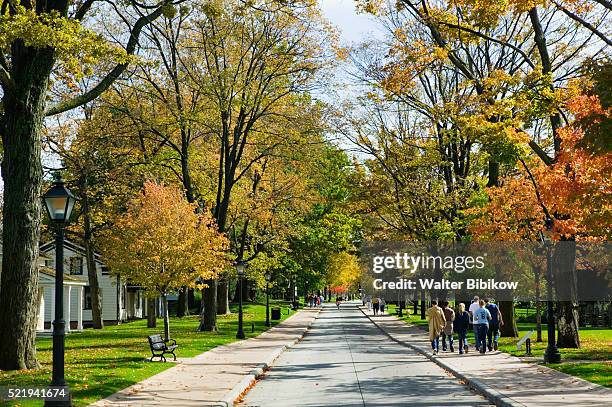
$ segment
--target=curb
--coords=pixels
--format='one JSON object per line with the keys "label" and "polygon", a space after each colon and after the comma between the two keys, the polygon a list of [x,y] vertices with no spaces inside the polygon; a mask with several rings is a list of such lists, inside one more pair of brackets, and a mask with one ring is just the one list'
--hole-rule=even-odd
{"label": "curb", "polygon": [[233,407],[236,400],[260,378],[271,366],[278,357],[285,351],[302,340],[311,327],[321,311],[322,308],[319,308],[314,318],[306,327],[302,333],[288,344],[284,345],[280,348],[272,353],[264,362],[258,364],[256,368],[252,370],[219,401],[214,404],[214,406]]}
{"label": "curb", "polygon": [[525,407],[525,405],[517,402],[509,397],[506,396],[477,379],[471,378],[465,375],[453,367],[444,362],[442,359],[436,358],[431,354],[420,347],[415,345],[398,339],[394,337],[384,329],[365,312],[362,307],[358,307],[367,318],[382,332],[393,341],[403,346],[409,347],[444,369],[450,372],[457,378],[463,381],[465,381],[468,386],[482,395],[497,406],[502,407]]}

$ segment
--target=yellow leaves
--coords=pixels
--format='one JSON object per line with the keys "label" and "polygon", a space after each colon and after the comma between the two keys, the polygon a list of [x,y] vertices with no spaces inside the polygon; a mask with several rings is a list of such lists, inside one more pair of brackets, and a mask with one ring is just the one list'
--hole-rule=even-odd
{"label": "yellow leaves", "polygon": [[119,62],[128,62],[127,54],[123,49],[110,45],[99,35],[83,27],[79,21],[70,19],[62,16],[56,11],[49,13],[38,13],[32,9],[27,9],[20,5],[16,5],[16,11],[11,13],[7,7],[5,13],[0,16],[0,47],[5,50],[9,47],[12,42],[19,39],[23,41],[25,45],[37,48],[53,48],[64,65],[64,69],[74,74],[77,78],[83,75],[92,73],[92,67],[103,57],[110,57]]}
{"label": "yellow leaves", "polygon": [[337,254],[332,255],[328,268],[326,271],[327,280],[332,287],[343,287],[347,288],[359,282],[362,274],[362,271],[357,258],[353,255],[346,252],[342,252]]}
{"label": "yellow leaves", "polygon": [[184,285],[194,287],[198,278],[207,279],[213,277],[229,264],[226,255],[228,244],[226,237],[217,232],[215,223],[207,213],[199,214],[195,212],[197,206],[186,201],[179,190],[148,182],[145,185],[143,195],[131,201],[127,213],[117,219],[114,229],[103,240],[103,253],[108,264],[115,273],[119,273],[133,283],[139,284],[150,292],[161,293],[178,289]]}
{"label": "yellow leaves", "polygon": [[[357,11],[374,15],[380,15],[384,12],[385,8],[385,2],[382,0],[357,0],[356,3]],[[398,6],[402,3],[398,2]]]}
{"label": "yellow leaves", "polygon": [[472,22],[474,25],[482,27],[494,27],[497,23],[499,18],[508,12],[509,2],[508,0],[455,0],[454,5],[461,7],[462,12],[467,20]]}

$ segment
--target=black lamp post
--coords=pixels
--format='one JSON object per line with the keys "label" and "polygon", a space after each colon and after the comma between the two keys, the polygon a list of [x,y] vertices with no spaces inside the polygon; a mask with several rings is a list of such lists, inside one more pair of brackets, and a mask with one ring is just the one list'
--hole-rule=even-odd
{"label": "black lamp post", "polygon": [[236,336],[237,339],[244,339],[245,335],[243,329],[243,280],[245,265],[244,261],[240,260],[236,263],[236,267],[238,276],[239,290],[239,305],[238,326],[238,330]]}
{"label": "black lamp post", "polygon": [[265,326],[269,327],[272,324],[270,324],[269,303],[269,283],[271,280],[271,275],[268,271],[264,276],[266,281],[266,319]]}
{"label": "black lamp post", "polygon": [[60,175],[56,174],[53,186],[43,196],[44,203],[49,217],[55,227],[55,252],[56,256],[55,287],[55,311],[52,337],[53,345],[52,368],[52,379],[50,386],[60,389],[67,396],[59,400],[45,400],[45,406],[72,406],[69,388],[64,376],[64,358],[65,326],[63,304],[63,282],[64,278],[63,259],[64,228],[69,219],[76,200],[70,191],[65,187]]}
{"label": "black lamp post", "polygon": [[[544,354],[544,363],[561,363],[561,355],[556,345],[555,332],[555,318],[553,308],[553,284],[552,261],[552,249],[553,245],[550,237],[544,235],[544,233],[540,232],[540,237],[545,246],[547,257],[547,340],[547,347]],[[547,220],[547,228],[550,232],[553,223]]]}

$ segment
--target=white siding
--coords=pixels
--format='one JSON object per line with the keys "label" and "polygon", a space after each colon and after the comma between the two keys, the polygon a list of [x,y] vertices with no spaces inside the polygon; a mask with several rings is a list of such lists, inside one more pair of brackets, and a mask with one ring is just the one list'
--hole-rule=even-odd
{"label": "white siding", "polygon": [[[103,319],[109,321],[115,321],[117,317],[117,278],[110,275],[102,275],[102,267],[100,263],[96,262],[97,274],[102,297],[102,301]],[[49,287],[45,289],[45,321],[50,323],[53,319],[52,310],[53,292],[53,288]],[[78,294],[79,290],[74,286],[71,291],[71,321],[77,321],[78,313]],[[75,256],[82,257],[82,255],[64,247],[64,270],[67,275],[69,272],[70,258]],[[83,259],[83,275],[71,275],[71,278],[76,278],[88,282],[88,273],[86,261]],[[83,321],[86,323],[92,320],[91,310],[85,309],[83,312]],[[54,247],[46,252],[49,256],[55,256]],[[122,320],[126,319],[126,311],[122,310]],[[86,304],[83,300],[83,306]]]}
{"label": "white siding", "polygon": [[53,298],[54,289],[51,287],[47,287],[44,289],[45,309],[45,322],[50,322],[53,320],[54,304],[53,305],[54,297]]}

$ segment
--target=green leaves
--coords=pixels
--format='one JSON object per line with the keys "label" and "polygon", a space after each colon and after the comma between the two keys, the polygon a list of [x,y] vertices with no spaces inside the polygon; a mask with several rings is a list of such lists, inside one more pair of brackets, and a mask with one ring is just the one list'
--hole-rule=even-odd
{"label": "green leaves", "polygon": [[27,9],[21,5],[17,5],[14,12],[10,12],[8,7],[0,17],[0,47],[7,52],[13,41],[21,41],[27,46],[38,48],[53,48],[61,61],[65,70],[78,78],[92,73],[92,67],[103,58],[110,58],[119,63],[128,62],[128,57],[125,51],[121,48],[110,44],[99,35],[92,31],[83,27],[80,22],[63,16],[57,11],[49,13],[38,13],[32,9]]}

